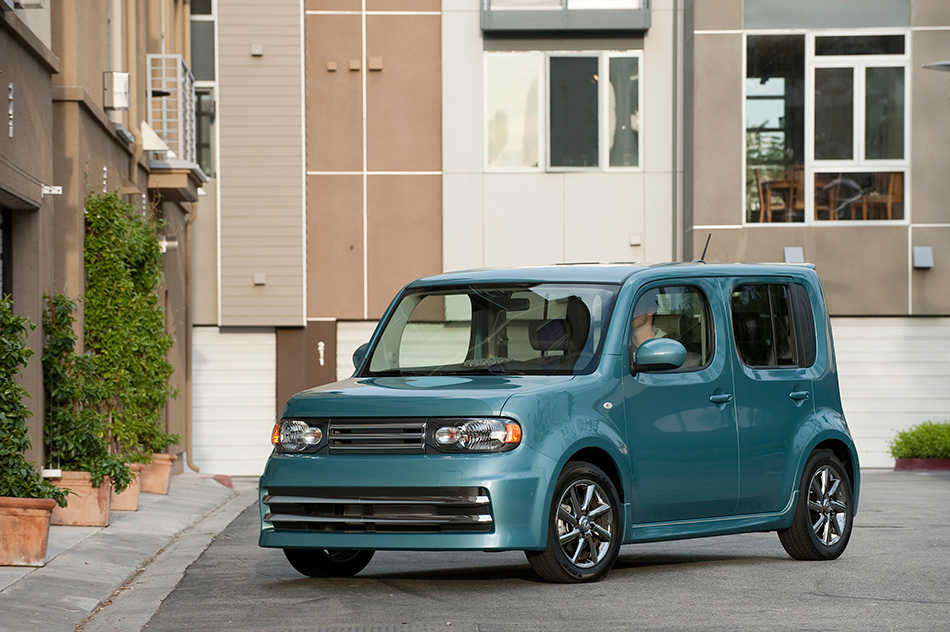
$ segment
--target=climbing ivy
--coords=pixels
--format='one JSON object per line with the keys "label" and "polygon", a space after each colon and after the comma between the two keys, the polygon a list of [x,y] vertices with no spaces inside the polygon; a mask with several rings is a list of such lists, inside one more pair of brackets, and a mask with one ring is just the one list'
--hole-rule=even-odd
{"label": "climbing ivy", "polygon": [[161,225],[158,220],[137,211],[116,193],[88,196],[85,211],[86,230],[84,253],[87,276],[84,317],[85,346],[90,353],[99,382],[99,409],[105,418],[111,452],[130,462],[149,462],[152,453],[161,451],[179,441],[179,437],[165,432],[163,415],[167,401],[178,394],[168,384],[173,369],[166,357],[173,341],[165,329],[165,315],[157,293],[163,279],[162,257],[158,240]]}
{"label": "climbing ivy", "polygon": [[17,375],[34,352],[25,345],[27,332],[35,326],[25,318],[14,316],[12,312],[12,303],[8,295],[0,299],[0,496],[23,498],[54,498],[60,506],[65,507],[67,491],[56,487],[49,482],[42,479],[32,463],[26,460],[25,453],[31,446],[28,434],[27,421],[32,415],[24,400],[30,396],[17,380]]}
{"label": "climbing ivy", "polygon": [[105,477],[109,477],[117,492],[123,491],[133,479],[132,471],[123,458],[110,451],[110,432],[104,407],[104,384],[97,374],[91,353],[79,354],[74,353],[77,337],[73,327],[76,304],[63,295],[47,298],[47,309],[44,313],[44,331],[46,339],[42,358],[46,399],[45,439],[49,463],[66,470],[90,472],[93,487],[100,487]]}

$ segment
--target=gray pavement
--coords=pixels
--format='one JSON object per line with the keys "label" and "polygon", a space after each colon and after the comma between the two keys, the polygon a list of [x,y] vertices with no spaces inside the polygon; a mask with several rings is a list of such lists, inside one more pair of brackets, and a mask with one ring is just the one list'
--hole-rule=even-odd
{"label": "gray pavement", "polygon": [[[199,474],[184,474],[173,477],[168,495],[141,494],[138,512],[112,512],[109,526],[104,528],[51,526],[46,565],[41,568],[0,567],[0,631],[22,632],[31,631],[73,631],[102,606],[120,598],[123,589],[137,584],[146,573],[151,579],[159,569],[165,574],[161,581],[150,580],[150,584],[158,584],[161,595],[150,599],[145,589],[134,607],[126,608],[117,627],[100,629],[139,630],[158,607],[162,598],[174,588],[187,566],[192,563],[237,514],[255,500],[256,480],[219,481]],[[137,611],[140,624],[129,618]]]}

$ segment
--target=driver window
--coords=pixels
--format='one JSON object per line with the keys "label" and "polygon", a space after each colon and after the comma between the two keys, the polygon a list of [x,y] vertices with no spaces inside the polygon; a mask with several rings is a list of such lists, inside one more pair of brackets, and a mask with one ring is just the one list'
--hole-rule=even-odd
{"label": "driver window", "polygon": [[635,306],[632,321],[632,346],[634,350],[647,340],[655,338],[668,338],[679,341],[687,349],[687,360],[679,370],[692,370],[706,366],[712,357],[713,349],[712,323],[709,311],[708,302],[700,289],[692,286],[662,286],[646,290],[638,299]]}

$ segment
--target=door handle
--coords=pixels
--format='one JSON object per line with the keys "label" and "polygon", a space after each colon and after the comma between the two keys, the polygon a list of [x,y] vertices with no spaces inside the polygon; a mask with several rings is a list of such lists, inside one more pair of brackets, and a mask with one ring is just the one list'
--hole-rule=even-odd
{"label": "door handle", "polygon": [[710,396],[709,401],[715,404],[726,404],[731,402],[733,398],[733,394],[720,394]]}
{"label": "door handle", "polygon": [[809,391],[794,391],[789,394],[790,399],[797,401],[807,400],[810,396]]}

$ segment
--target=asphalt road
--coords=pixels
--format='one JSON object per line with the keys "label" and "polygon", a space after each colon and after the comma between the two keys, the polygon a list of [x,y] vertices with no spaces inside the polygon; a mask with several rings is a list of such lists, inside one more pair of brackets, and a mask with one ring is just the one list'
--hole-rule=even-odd
{"label": "asphalt road", "polygon": [[950,630],[950,475],[865,471],[860,509],[849,548],[839,560],[828,562],[796,562],[787,557],[774,532],[624,547],[615,567],[604,581],[588,585],[551,585],[536,580],[522,553],[379,552],[364,571],[354,578],[335,580],[308,579],[294,572],[280,551],[256,547],[258,523],[256,505],[241,513],[190,568],[147,625],[146,630],[412,630],[499,631],[556,630]]}

